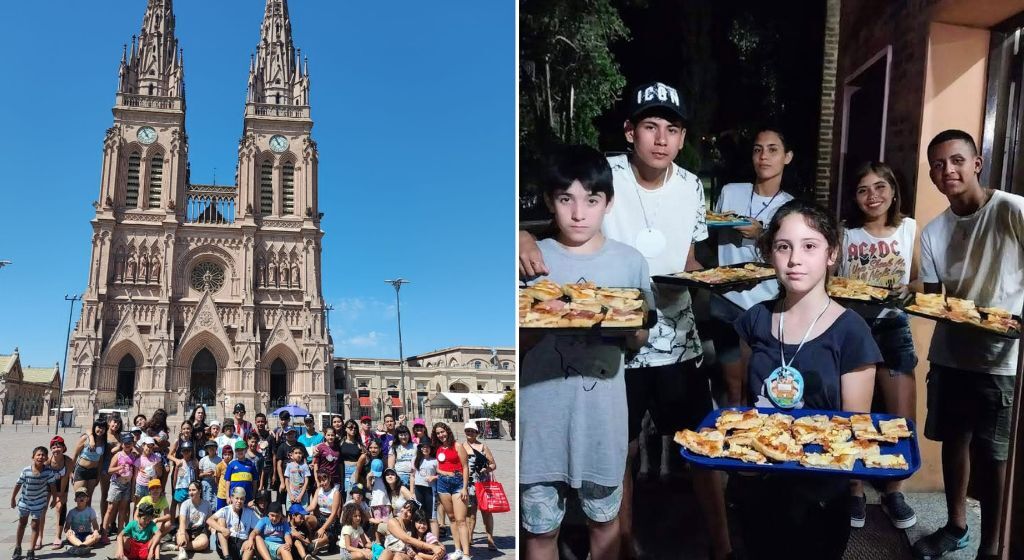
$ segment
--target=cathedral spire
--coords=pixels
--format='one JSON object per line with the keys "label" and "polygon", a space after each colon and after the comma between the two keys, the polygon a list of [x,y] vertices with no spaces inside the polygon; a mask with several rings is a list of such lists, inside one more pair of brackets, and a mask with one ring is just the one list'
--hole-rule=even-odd
{"label": "cathedral spire", "polygon": [[183,63],[175,33],[175,20],[173,12],[172,0],[148,0],[137,45],[135,36],[132,37],[132,45],[126,59],[122,56],[118,94],[127,94],[177,98],[184,99],[183,79]]}
{"label": "cathedral spire", "polygon": [[288,11],[287,0],[267,0],[261,31],[260,41],[257,45],[255,57],[251,60],[248,87],[247,103],[308,106],[308,93],[309,85],[308,76],[303,75],[299,66],[297,52],[293,44],[290,18]]}

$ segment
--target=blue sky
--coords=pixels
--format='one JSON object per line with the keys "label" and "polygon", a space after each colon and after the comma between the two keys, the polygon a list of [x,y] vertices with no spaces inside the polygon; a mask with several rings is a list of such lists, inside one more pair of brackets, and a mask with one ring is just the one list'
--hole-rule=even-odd
{"label": "blue sky", "polygon": [[[289,4],[295,45],[309,58],[313,133],[320,150],[320,204],[324,217],[323,283],[326,300],[335,307],[330,317],[336,355],[398,357],[394,289],[382,281],[401,276],[413,282],[402,288],[403,337],[406,356],[454,345],[507,346],[514,345],[514,296],[515,4],[511,2],[353,2],[293,0]],[[98,196],[103,135],[110,125],[122,44],[139,32],[145,0],[105,0],[101,3],[68,1],[16,2],[5,5],[0,32],[9,48],[0,63],[5,85],[0,91],[0,161],[3,210],[0,219],[0,259],[14,262],[0,271],[0,354],[19,346],[24,365],[44,365],[62,361],[69,308],[63,295],[83,292],[87,280],[93,202]],[[265,0],[175,1],[177,35],[184,52],[192,181],[226,183],[233,179],[250,55],[258,40]]]}

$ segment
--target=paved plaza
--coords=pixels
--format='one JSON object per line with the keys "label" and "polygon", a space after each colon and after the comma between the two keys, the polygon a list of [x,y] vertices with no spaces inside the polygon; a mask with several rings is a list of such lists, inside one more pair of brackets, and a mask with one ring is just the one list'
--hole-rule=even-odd
{"label": "paved plaza", "polygon": [[[47,444],[52,435],[52,428],[48,431],[38,426],[33,430],[23,425],[14,426],[7,424],[0,427],[0,444],[3,450],[0,454],[0,494],[3,498],[4,507],[0,511],[0,560],[7,560],[14,546],[17,523],[17,511],[9,508],[9,499],[21,469],[29,464],[31,452],[34,447]],[[495,541],[499,548],[497,552],[487,551],[481,521],[478,516],[477,528],[473,540],[473,559],[485,560],[500,558],[515,558],[515,544],[517,512],[514,498],[516,471],[514,462],[516,441],[506,440],[484,440],[491,448],[498,466],[495,477],[505,488],[513,508],[512,512],[495,515]],[[54,513],[49,513],[47,519],[43,550],[36,551],[36,559],[49,559],[68,558],[65,548],[55,551],[50,548],[53,537],[53,525]],[[91,558],[103,559],[114,554],[114,544],[93,552]],[[72,448],[80,433],[78,428],[60,432]],[[203,553],[194,556],[199,559],[217,559],[216,553]],[[161,560],[170,560],[176,557],[175,551],[161,553]],[[99,513],[99,491],[93,497],[93,508]],[[30,531],[27,527],[22,549],[27,550]],[[452,540],[444,540],[449,552],[453,551]],[[338,558],[335,554],[323,558]]]}

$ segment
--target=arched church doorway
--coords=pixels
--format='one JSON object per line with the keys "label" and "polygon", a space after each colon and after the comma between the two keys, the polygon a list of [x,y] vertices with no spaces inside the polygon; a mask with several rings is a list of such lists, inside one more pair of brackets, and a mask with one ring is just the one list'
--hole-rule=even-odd
{"label": "arched church doorway", "polygon": [[277,358],[272,363],[270,369],[270,408],[274,409],[287,404],[287,370],[282,358]]}
{"label": "arched church doorway", "polygon": [[135,359],[131,354],[127,354],[120,360],[117,370],[116,393],[116,404],[118,407],[131,405],[132,400],[135,389],[136,369],[136,363]]}
{"label": "arched church doorway", "polygon": [[191,392],[190,405],[195,406],[200,404],[208,406],[215,405],[218,365],[214,356],[208,349],[204,348],[197,353],[192,362],[191,369],[190,384]]}

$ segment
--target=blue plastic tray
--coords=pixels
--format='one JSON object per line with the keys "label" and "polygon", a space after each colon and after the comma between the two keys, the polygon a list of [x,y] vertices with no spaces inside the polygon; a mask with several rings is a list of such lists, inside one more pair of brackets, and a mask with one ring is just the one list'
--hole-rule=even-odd
{"label": "blue plastic tray", "polygon": [[706,225],[709,228],[724,227],[728,227],[747,226],[752,225],[752,222],[748,220],[733,220],[735,221],[723,222],[707,222]]}
{"label": "blue plastic tray", "polygon": [[[909,438],[901,438],[895,445],[878,441],[881,454],[902,454],[909,465],[907,470],[866,468],[859,458],[851,471],[805,467],[794,461],[761,465],[728,458],[712,458],[692,453],[684,448],[680,448],[683,458],[699,467],[727,471],[757,472],[766,473],[783,473],[853,479],[870,479],[901,480],[911,477],[921,466],[921,458],[917,438],[916,426],[912,420],[907,419],[908,426],[913,435]],[[757,408],[763,414],[784,413],[796,418],[818,414],[833,416],[849,417],[857,413],[841,411],[828,411],[804,409],[796,410],[788,410],[765,408]],[[751,407],[734,407],[736,408],[714,410],[705,417],[698,429],[708,427],[714,428],[716,419],[724,410],[747,410]],[[879,420],[886,420],[898,417],[896,415],[871,413],[877,429]],[[822,446],[814,444],[804,445],[805,452],[822,452]]]}

